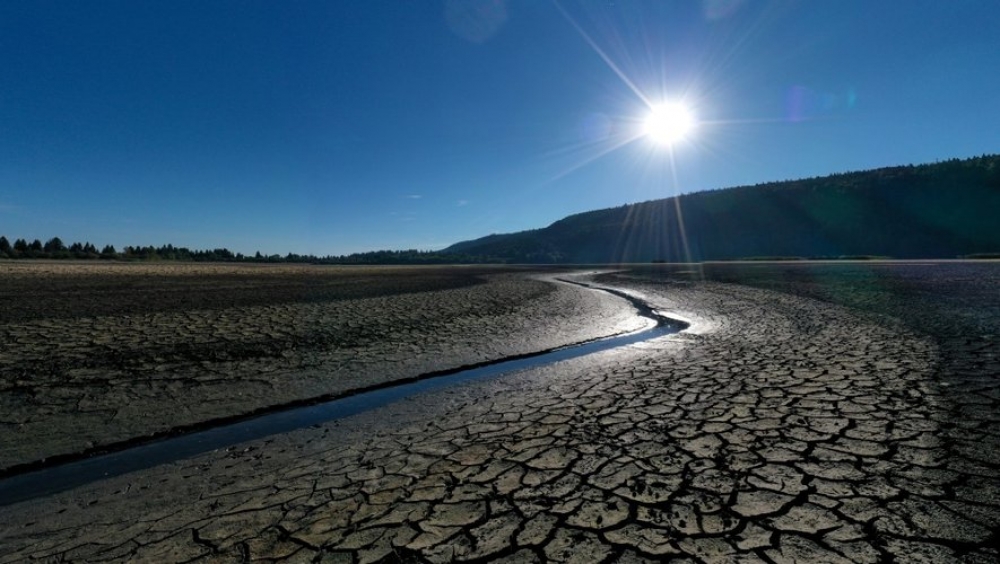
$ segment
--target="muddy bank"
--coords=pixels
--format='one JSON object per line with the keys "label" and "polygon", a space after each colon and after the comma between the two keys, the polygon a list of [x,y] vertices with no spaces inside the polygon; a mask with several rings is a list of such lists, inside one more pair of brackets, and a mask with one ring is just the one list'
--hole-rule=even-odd
{"label": "muddy bank", "polygon": [[[21,304],[6,312],[0,330],[5,346],[0,363],[0,470],[213,419],[228,417],[298,400],[343,393],[417,375],[550,348],[635,329],[643,324],[619,299],[507,269],[406,269],[278,267],[179,266],[113,265],[40,265],[2,274],[15,281],[4,288],[37,286],[32,310]],[[45,294],[77,296],[57,299],[48,317]],[[188,309],[186,303],[210,304],[210,309]],[[95,309],[108,308],[109,314],[95,315]]]}

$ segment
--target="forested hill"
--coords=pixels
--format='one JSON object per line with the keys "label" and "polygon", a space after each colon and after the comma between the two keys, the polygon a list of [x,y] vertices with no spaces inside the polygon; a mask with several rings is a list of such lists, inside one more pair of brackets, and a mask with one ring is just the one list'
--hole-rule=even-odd
{"label": "forested hill", "polygon": [[578,214],[564,218],[543,229],[499,235],[458,243],[442,251],[519,262],[597,263],[718,260],[771,257],[819,258],[873,256],[900,258],[953,258],[961,256],[1000,253],[1000,154],[917,166],[904,166],[709,191]]}
{"label": "forested hill", "polygon": [[1000,256],[1000,154],[917,166],[897,167],[702,192],[573,215],[544,228],[509,234],[496,234],[456,244],[440,251],[376,251],[342,256],[284,255],[244,255],[224,249],[196,250],[170,245],[125,247],[120,252],[108,244],[101,251],[89,242],[66,245],[57,236],[46,242],[17,239],[12,242],[0,230],[0,259],[64,259],[153,260],[354,264],[553,263],[673,262],[767,258],[836,258],[885,257],[902,259]]}

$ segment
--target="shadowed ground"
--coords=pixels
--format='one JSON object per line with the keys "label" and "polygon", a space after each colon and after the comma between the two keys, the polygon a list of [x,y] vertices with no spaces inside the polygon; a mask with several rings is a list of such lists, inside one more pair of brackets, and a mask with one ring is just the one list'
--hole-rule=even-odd
{"label": "shadowed ground", "polygon": [[172,429],[319,396],[338,394],[427,373],[551,348],[639,328],[643,325],[621,301],[600,293],[530,278],[511,268],[433,268],[103,264],[16,263],[0,271],[0,332],[5,346],[0,357],[0,470]]}
{"label": "shadowed ground", "polygon": [[[837,270],[727,270],[687,273],[659,269],[596,277],[598,283],[640,291],[651,304],[692,320],[690,332],[406,401],[368,414],[129,475],[50,498],[5,508],[1,563],[48,557],[73,560],[242,561],[247,558],[298,561],[457,560],[658,561],[668,558],[691,562],[994,562],[1000,520],[1000,469],[996,447],[1000,432],[997,340],[1000,273],[995,265]],[[727,277],[743,277],[755,287],[710,281]]]}

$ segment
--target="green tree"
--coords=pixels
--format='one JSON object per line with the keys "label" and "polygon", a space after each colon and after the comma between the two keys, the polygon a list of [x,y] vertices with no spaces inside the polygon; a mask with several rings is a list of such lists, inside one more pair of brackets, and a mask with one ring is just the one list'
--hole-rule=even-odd
{"label": "green tree", "polygon": [[0,255],[7,256],[11,255],[12,248],[10,243],[5,236],[0,236]]}
{"label": "green tree", "polygon": [[67,250],[64,244],[59,237],[54,237],[46,242],[43,248],[44,252],[48,254],[53,254],[61,252]]}

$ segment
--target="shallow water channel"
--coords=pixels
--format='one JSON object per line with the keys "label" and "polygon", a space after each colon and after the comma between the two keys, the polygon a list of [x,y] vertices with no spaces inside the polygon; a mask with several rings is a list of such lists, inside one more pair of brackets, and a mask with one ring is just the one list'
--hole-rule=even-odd
{"label": "shallow water channel", "polygon": [[158,439],[121,450],[48,467],[0,480],[0,506],[42,497],[100,480],[183,459],[214,450],[347,417],[374,409],[414,395],[432,392],[466,382],[494,377],[522,370],[539,367],[653,339],[681,331],[687,327],[687,323],[662,316],[638,299],[622,292],[580,284],[595,290],[608,292],[626,299],[650,320],[650,326],[635,332],[588,342],[423,376],[409,381],[315,404],[275,411],[173,437]]}

